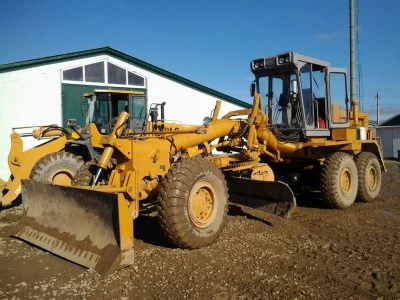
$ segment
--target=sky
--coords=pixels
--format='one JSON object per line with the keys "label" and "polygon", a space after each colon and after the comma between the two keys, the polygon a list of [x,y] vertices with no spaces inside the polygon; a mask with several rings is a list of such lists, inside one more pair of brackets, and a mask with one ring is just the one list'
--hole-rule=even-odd
{"label": "sky", "polygon": [[[349,0],[243,0],[217,1],[151,0],[141,1],[115,0],[111,1],[97,0],[17,0],[9,1],[1,0],[0,5],[0,64],[4,64],[108,46],[159,67],[226,94],[250,103],[249,87],[253,77],[249,67],[251,59],[278,54],[288,50],[329,61],[332,66],[349,68]],[[400,78],[397,74],[400,68],[400,33],[400,0],[355,0],[358,7],[358,52],[362,110],[368,112],[371,120],[376,120],[376,95],[379,95],[380,122],[400,112]]]}

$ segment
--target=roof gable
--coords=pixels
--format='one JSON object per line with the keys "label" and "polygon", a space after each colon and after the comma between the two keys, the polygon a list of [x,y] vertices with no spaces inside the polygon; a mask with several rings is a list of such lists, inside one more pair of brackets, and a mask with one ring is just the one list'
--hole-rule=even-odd
{"label": "roof gable", "polygon": [[163,69],[114,49],[110,47],[103,47],[94,49],[58,55],[24,61],[0,65],[0,73],[6,72],[43,65],[61,62],[81,58],[89,57],[102,54],[109,55],[124,61],[130,63],[157,74],[202,92],[216,97],[222,100],[244,107],[250,107],[251,104],[217,91],[178,75]]}
{"label": "roof gable", "polygon": [[385,121],[378,125],[381,126],[395,126],[400,125],[400,114],[398,114],[394,116]]}

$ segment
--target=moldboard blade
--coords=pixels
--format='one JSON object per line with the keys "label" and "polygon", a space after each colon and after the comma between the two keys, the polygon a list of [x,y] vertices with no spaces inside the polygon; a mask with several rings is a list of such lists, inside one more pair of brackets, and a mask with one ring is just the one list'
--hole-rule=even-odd
{"label": "moldboard blade", "polygon": [[133,248],[122,252],[119,246],[118,206],[117,195],[70,187],[59,186],[45,183],[41,183],[25,179],[22,184],[22,197],[24,208],[23,216],[16,226],[16,232],[14,236],[26,241],[76,263],[95,270],[103,275],[108,274],[119,268],[132,264],[134,259]]}
{"label": "moldboard blade", "polygon": [[264,181],[238,177],[228,177],[227,180],[228,184],[230,201],[236,203],[272,213],[287,218],[292,214],[296,207],[296,201],[292,191],[288,185],[279,181]]}

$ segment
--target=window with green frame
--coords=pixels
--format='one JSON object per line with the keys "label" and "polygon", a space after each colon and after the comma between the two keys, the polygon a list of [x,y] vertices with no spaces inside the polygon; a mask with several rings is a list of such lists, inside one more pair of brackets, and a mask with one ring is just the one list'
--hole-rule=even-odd
{"label": "window with green frame", "polygon": [[93,84],[93,83],[100,84],[106,84],[128,86],[145,87],[145,77],[135,72],[130,71],[125,68],[121,67],[106,61],[102,61],[98,62],[65,70],[62,71],[63,82],[68,82],[72,83],[75,82]]}

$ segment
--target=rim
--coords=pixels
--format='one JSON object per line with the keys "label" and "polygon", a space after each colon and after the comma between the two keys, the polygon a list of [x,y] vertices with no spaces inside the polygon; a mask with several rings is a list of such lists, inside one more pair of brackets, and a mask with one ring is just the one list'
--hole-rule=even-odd
{"label": "rim", "polygon": [[341,176],[340,183],[342,194],[347,195],[348,195],[351,189],[351,182],[352,184],[351,177],[351,171],[347,168],[345,168],[342,173]]}
{"label": "rim", "polygon": [[217,200],[215,187],[210,182],[205,180],[200,181],[196,182],[191,191],[189,197],[188,206],[189,216],[194,225],[199,228],[205,228],[209,226],[214,220],[216,216],[216,208]]}
{"label": "rim", "polygon": [[376,171],[374,167],[370,166],[367,171],[367,185],[368,189],[372,191],[373,190],[376,188],[377,182],[377,175]]}
{"label": "rim", "polygon": [[72,180],[74,175],[70,170],[66,169],[59,169],[51,174],[48,177],[52,183],[58,185],[71,185]]}

